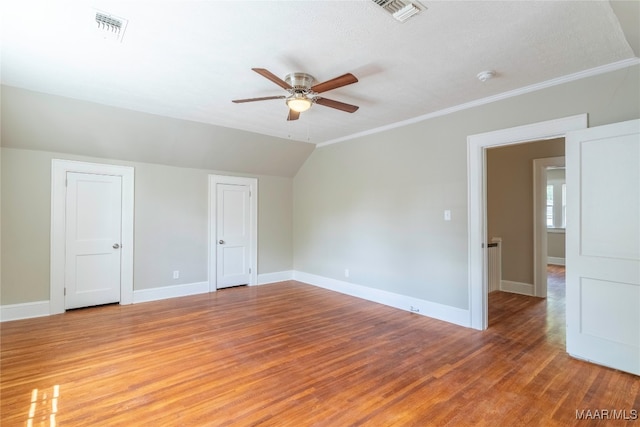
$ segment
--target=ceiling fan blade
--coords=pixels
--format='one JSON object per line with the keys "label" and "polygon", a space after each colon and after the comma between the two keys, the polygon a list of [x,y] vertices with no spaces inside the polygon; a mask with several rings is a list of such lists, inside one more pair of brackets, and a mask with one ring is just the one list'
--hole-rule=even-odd
{"label": "ceiling fan blade", "polygon": [[317,93],[320,93],[334,89],[351,84],[358,82],[358,80],[355,76],[350,73],[348,73],[335,78],[318,84],[311,87],[311,90]]}
{"label": "ceiling fan blade", "polygon": [[317,97],[315,103],[332,108],[347,112],[352,113],[358,110],[360,108],[357,106],[325,98]]}
{"label": "ceiling fan blade", "polygon": [[244,99],[232,100],[232,102],[237,103],[251,102],[258,101],[268,100],[279,99],[283,99],[287,97],[285,96],[271,96],[267,97],[263,97],[255,98]]}
{"label": "ceiling fan blade", "polygon": [[265,69],[261,68],[252,68],[252,70],[266,78],[275,83],[281,87],[286,90],[291,89],[292,89],[291,85],[290,85],[269,71]]}
{"label": "ceiling fan blade", "polygon": [[300,113],[291,109],[289,109],[289,113],[287,119],[287,121],[298,120]]}

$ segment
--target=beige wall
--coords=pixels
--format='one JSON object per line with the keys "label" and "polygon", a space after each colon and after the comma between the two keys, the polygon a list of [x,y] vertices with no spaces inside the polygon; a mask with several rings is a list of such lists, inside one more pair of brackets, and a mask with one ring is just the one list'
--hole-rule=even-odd
{"label": "beige wall", "polygon": [[[640,67],[636,66],[531,93],[314,150],[292,181],[288,174],[298,169],[283,165],[284,178],[255,172],[259,179],[259,274],[293,269],[464,309],[468,308],[467,136],[474,134],[588,112],[591,127],[640,117]],[[50,162],[53,157],[129,165],[136,167],[135,290],[175,284],[164,269],[181,269],[181,282],[206,281],[206,176],[217,169],[206,166],[189,166],[183,156],[177,158],[182,167],[162,166],[163,160],[171,161],[171,153],[194,149],[203,157],[228,156],[229,169],[243,156],[256,154],[250,147],[238,158],[236,150],[222,144],[216,152],[206,151],[206,140],[220,138],[219,130],[203,129],[200,125],[140,116],[134,112],[104,110],[104,114],[123,124],[101,140],[90,123],[103,124],[102,108],[63,102],[64,109],[53,112],[36,95],[35,114],[29,114],[29,100],[23,98],[14,109],[3,93],[2,113],[1,196],[1,305],[48,299],[49,268]],[[91,150],[104,150],[104,155],[81,153],[84,157],[53,153],[50,145],[60,145],[74,151],[90,138]],[[137,157],[113,160],[126,151],[119,136],[132,145],[140,135],[144,143],[133,150]],[[158,135],[163,141],[160,161],[143,160],[156,148],[148,134]],[[257,167],[274,156],[269,154],[250,161]],[[452,221],[443,221],[443,210],[452,210]],[[264,142],[281,150],[286,141]],[[292,157],[299,160],[307,154],[307,147]],[[152,128],[160,123],[167,136]],[[344,268],[350,268],[351,278],[344,278]],[[83,113],[82,107],[94,109]]]}
{"label": "beige wall", "polygon": [[533,216],[533,159],[564,156],[564,138],[488,149],[486,158],[487,166],[487,225],[489,238],[502,237],[502,276],[503,280],[529,284],[533,284],[534,270],[533,259],[534,255]]}
{"label": "beige wall", "polygon": [[566,240],[566,236],[564,231],[560,232],[547,232],[547,257],[559,258],[564,259],[565,257]]}
{"label": "beige wall", "polygon": [[[2,145],[1,194],[1,240],[0,305],[49,300],[49,275],[51,158],[77,160],[133,166],[135,170],[135,219],[134,290],[207,281],[207,251],[208,173],[257,177],[259,182],[258,274],[292,270],[292,178],[314,147],[310,144],[285,140],[206,124],[158,116],[9,87],[2,85],[1,138]],[[173,280],[172,270],[180,270],[180,279]]]}
{"label": "beige wall", "polygon": [[[588,113],[591,127],[640,117],[640,66],[629,68],[560,85],[398,128],[317,149],[308,159],[294,179],[294,269],[301,271],[464,309],[468,308],[467,136],[475,134],[584,113]],[[513,280],[529,280],[529,267],[523,265],[514,275]],[[452,210],[452,220],[446,223],[442,217],[445,209]],[[350,268],[350,278],[344,278],[344,268]]]}
{"label": "beige wall", "polygon": [[[135,170],[134,290],[207,281],[208,225],[208,173],[230,174],[223,172],[141,163],[109,160],[41,151],[2,148],[1,178],[2,280],[0,299],[2,305],[45,300],[49,299],[50,216],[51,160],[55,158],[132,166]],[[292,178],[252,175],[259,179],[258,274],[291,270],[292,266],[291,217],[292,213]],[[181,270],[180,280],[172,279],[172,270]]]}

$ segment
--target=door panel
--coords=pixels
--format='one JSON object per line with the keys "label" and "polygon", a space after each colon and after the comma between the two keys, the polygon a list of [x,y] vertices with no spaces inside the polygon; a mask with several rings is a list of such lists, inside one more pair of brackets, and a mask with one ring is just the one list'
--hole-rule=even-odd
{"label": "door panel", "polygon": [[[636,303],[640,297],[639,287],[628,283],[622,283],[586,278],[582,278],[580,282],[580,304],[582,308],[580,317],[581,333],[597,338],[613,341],[622,344],[636,346],[640,345],[639,337],[632,328],[625,327],[625,323],[640,324],[640,314]],[[601,314],[596,317],[589,313],[597,313]]]}
{"label": "door panel", "polygon": [[66,207],[65,308],[75,308],[116,302],[120,302],[120,284],[121,262],[120,254],[122,206],[122,184],[120,176],[100,175],[68,172],[67,177]]}
{"label": "door panel", "polygon": [[569,133],[566,140],[567,180],[567,351],[574,356],[625,371],[640,375],[640,120],[626,122]]}
{"label": "door panel", "polygon": [[250,280],[250,207],[249,201],[250,195],[249,185],[218,184],[216,189],[217,199],[217,284],[218,288],[248,284]]}

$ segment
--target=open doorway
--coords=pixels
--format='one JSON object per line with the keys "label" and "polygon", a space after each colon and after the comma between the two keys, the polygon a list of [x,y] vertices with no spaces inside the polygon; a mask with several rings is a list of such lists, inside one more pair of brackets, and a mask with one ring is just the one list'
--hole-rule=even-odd
{"label": "open doorway", "polygon": [[[564,166],[564,137],[490,148],[486,149],[486,182],[487,242],[499,242],[498,255],[493,254],[496,248],[489,248],[489,260],[493,256],[501,256],[499,279],[490,276],[497,274],[488,268],[490,286],[488,290],[488,322],[491,327],[505,314],[515,315],[530,303],[535,304],[537,299],[547,298],[547,264],[549,243],[557,243],[558,238],[563,237],[562,211],[559,215],[557,224],[553,224],[555,208],[561,208],[561,201],[554,205],[554,198],[547,199],[547,178],[560,178],[560,173],[549,173],[546,166],[540,171],[540,164],[552,167]],[[494,295],[494,293],[525,295],[534,299],[515,298],[511,295]],[[552,224],[548,225],[547,216],[549,208]],[[560,200],[563,187],[559,185]],[[558,232],[549,239],[548,234]],[[538,183],[541,174],[544,182]],[[554,179],[552,187],[557,183]],[[550,194],[554,195],[553,187]]]}
{"label": "open doorway", "polygon": [[546,181],[544,190],[545,196],[545,212],[544,219],[546,228],[547,244],[543,249],[546,249],[546,257],[548,265],[565,266],[566,248],[566,174],[564,165],[559,167],[546,167]]}
{"label": "open doorway", "polygon": [[547,297],[543,298],[502,291],[496,291],[488,294],[488,308],[489,328],[499,330],[508,331],[514,326],[527,321],[532,332],[538,328],[546,329],[549,333],[562,339],[564,338],[564,325],[566,321],[566,300],[565,267],[549,264],[547,268],[547,275],[548,286]]}
{"label": "open doorway", "polygon": [[545,298],[547,294],[547,264],[565,265],[566,189],[565,156],[541,158],[533,160],[534,230],[534,287],[536,296]]}
{"label": "open doorway", "polygon": [[468,236],[469,262],[469,314],[470,326],[475,329],[482,330],[488,328],[487,285],[487,250],[486,245],[487,237],[486,202],[486,151],[491,148],[506,146],[551,138],[564,137],[569,132],[587,128],[587,113],[578,115],[473,135],[468,136],[467,140],[468,162],[468,187],[469,191],[468,206],[469,231]]}

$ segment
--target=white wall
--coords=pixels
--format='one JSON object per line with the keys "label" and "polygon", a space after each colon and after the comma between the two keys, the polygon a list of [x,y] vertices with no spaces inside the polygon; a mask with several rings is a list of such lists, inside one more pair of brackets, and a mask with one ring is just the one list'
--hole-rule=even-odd
{"label": "white wall", "polygon": [[[144,163],[119,161],[42,151],[2,148],[1,182],[2,186],[1,212],[2,238],[2,287],[0,291],[1,304],[5,305],[49,300],[49,290],[51,160],[55,158],[132,166],[135,170],[134,291],[207,281],[208,228],[208,174],[230,174],[219,171],[176,167]],[[291,190],[292,178],[253,175],[259,180],[258,274],[292,270],[291,216],[292,208]],[[180,270],[180,279],[173,280],[172,270]]]}
{"label": "white wall", "polygon": [[[289,176],[256,175],[260,181],[259,274],[290,270],[358,285],[382,295],[399,295],[462,310],[468,309],[467,186],[466,139],[469,135],[588,112],[591,127],[640,117],[640,66],[625,69],[550,88],[315,150],[292,181]],[[182,269],[181,281],[206,281],[206,174],[226,172],[208,167],[165,166],[140,158],[116,159],[125,149],[119,146],[112,150],[107,140],[96,141],[90,122],[82,122],[83,133],[72,127],[76,115],[57,111],[53,114],[42,104],[62,102],[67,109],[96,108],[91,115],[82,117],[102,123],[101,106],[78,105],[31,93],[14,107],[2,91],[1,213],[1,305],[48,300],[49,270],[50,164],[52,157],[128,165],[136,167],[136,267],[134,289],[139,290],[174,284],[163,268]],[[170,161],[170,148],[183,139],[200,148],[212,134],[196,125],[168,120],[171,134],[161,158]],[[119,130],[130,144],[160,120],[124,111],[105,111],[107,115],[126,122]],[[53,144],[71,150],[82,146],[83,139],[91,139],[91,153],[65,154],[44,148]],[[142,146],[132,152],[142,157],[153,151],[153,143],[146,137]],[[29,100],[38,100],[37,115],[28,115]],[[309,152],[295,147],[292,162]],[[443,210],[452,211],[452,221],[443,221]],[[73,147],[65,145],[68,137],[74,139]],[[350,278],[344,277],[344,269],[350,269]],[[298,170],[284,165],[284,171]],[[40,128],[43,113],[47,116]],[[94,154],[103,149],[104,156]]]}
{"label": "white wall", "polygon": [[[467,136],[500,129],[580,114],[588,113],[591,127],[640,117],[639,66],[629,68],[560,85],[380,133],[317,149],[309,158],[294,179],[294,270],[457,308],[468,309],[467,184]],[[442,217],[445,209],[452,211],[452,220],[446,223]],[[350,278],[344,277],[344,268],[350,268]]]}
{"label": "white wall", "polygon": [[238,130],[118,108],[1,85],[2,120],[1,135],[2,147],[58,152],[92,157],[208,170],[231,171],[250,174],[292,177],[314,148],[312,144],[294,141]]}
{"label": "white wall", "polygon": [[[292,270],[292,177],[313,149],[314,145],[199,123],[164,117],[10,87],[1,86],[1,209],[1,240],[0,306],[49,300],[49,282],[51,159],[56,158],[133,166],[135,170],[135,214],[134,291],[207,282],[208,173],[257,177],[259,182],[258,275]],[[180,279],[173,280],[172,270],[180,270]]]}

